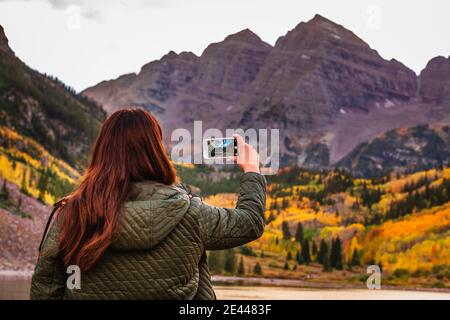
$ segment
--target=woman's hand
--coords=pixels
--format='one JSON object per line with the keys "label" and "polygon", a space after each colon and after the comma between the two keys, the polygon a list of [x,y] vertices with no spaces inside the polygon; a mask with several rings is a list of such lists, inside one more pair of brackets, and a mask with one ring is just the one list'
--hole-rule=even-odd
{"label": "woman's hand", "polygon": [[238,149],[238,154],[236,158],[236,162],[241,166],[244,172],[253,172],[260,173],[259,155],[256,149],[252,146],[246,143],[240,135],[236,134],[232,136],[237,139]]}

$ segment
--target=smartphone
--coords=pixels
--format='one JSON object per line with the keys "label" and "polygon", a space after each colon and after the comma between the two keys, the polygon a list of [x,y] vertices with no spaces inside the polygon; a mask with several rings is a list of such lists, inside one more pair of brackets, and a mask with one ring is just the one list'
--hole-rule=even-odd
{"label": "smartphone", "polygon": [[238,155],[238,150],[237,139],[233,137],[228,137],[224,138],[203,139],[203,154],[205,159],[231,158],[232,158]]}

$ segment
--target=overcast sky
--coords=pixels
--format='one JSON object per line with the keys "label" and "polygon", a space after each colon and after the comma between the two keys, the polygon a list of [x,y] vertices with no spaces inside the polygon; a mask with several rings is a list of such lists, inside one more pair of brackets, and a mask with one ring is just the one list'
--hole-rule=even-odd
{"label": "overcast sky", "polygon": [[433,56],[450,56],[450,0],[421,1],[407,0],[307,0],[110,0],[0,0],[0,24],[4,27],[12,48],[21,59],[34,69],[56,76],[78,91],[104,80],[114,78],[124,73],[137,72],[143,64],[159,58],[170,50],[177,52],[191,51],[199,55],[209,43],[221,41],[228,35],[248,27],[265,41],[273,45],[277,38],[296,26],[299,22],[308,20],[318,13],[350,29],[367,42],[386,59],[396,58],[418,73]]}

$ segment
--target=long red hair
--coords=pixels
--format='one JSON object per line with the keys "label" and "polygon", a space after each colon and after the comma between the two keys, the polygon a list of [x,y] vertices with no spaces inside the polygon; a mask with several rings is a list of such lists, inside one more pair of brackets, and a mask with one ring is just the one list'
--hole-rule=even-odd
{"label": "long red hair", "polygon": [[150,113],[140,109],[124,109],[113,113],[103,124],[92,151],[91,159],[84,176],[79,186],[72,194],[68,196],[63,207],[59,251],[65,266],[73,264],[77,265],[84,271],[91,269],[100,259],[111,243],[120,214],[121,207],[127,199],[133,182],[152,180],[171,186],[176,180],[175,170],[163,146],[163,140],[161,126],[155,117]]}

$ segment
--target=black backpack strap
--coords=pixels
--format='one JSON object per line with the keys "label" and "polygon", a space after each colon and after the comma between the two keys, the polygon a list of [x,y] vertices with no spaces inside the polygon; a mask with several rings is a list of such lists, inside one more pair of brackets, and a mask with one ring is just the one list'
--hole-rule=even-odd
{"label": "black backpack strap", "polygon": [[42,246],[46,237],[47,233],[51,223],[53,217],[55,212],[59,209],[64,202],[65,199],[62,199],[55,203],[54,202],[53,208],[49,216],[41,241],[39,247],[39,252],[41,252]]}

